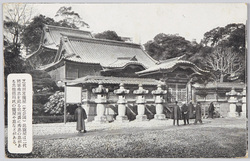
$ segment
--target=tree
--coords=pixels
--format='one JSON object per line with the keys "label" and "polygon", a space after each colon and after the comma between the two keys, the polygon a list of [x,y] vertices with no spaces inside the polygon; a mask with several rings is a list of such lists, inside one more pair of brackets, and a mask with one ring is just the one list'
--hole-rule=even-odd
{"label": "tree", "polygon": [[[69,24],[64,22],[64,21],[57,22],[53,19],[45,16],[43,15],[39,15],[34,17],[27,27],[25,27],[25,28],[22,35],[22,41],[23,43],[26,48],[27,53],[31,53],[37,50],[39,46],[41,37],[43,30],[44,25],[52,25],[56,26],[67,27],[71,28],[73,27]],[[74,28],[78,28],[75,26],[73,26]]]}
{"label": "tree", "polygon": [[[245,37],[246,39],[245,30],[245,25],[243,24],[238,24],[232,23],[234,24],[229,24],[224,27],[218,27],[211,30],[205,33],[202,42],[203,45],[212,47],[213,48],[221,48],[225,51],[229,50],[226,48],[230,48],[230,52],[235,54],[237,58],[237,61],[236,66],[238,66],[238,63],[240,62],[241,67],[230,75],[228,80],[224,78],[224,82],[225,81],[228,81],[231,79],[235,79],[237,78],[242,81],[246,81],[246,75],[245,77],[246,69],[246,56]],[[220,78],[220,81],[222,81],[222,78]]]}
{"label": "tree", "polygon": [[16,53],[16,54],[20,54],[21,40],[21,35],[25,26],[28,24],[32,15],[32,9],[26,6],[28,5],[24,4],[17,3],[11,4],[7,4],[7,3],[3,5],[4,13],[4,32],[3,32],[5,37],[10,43],[12,46],[12,51]]}
{"label": "tree", "polygon": [[48,73],[42,70],[33,70],[28,72],[31,74],[33,83],[33,115],[40,115],[44,114],[44,109],[43,105],[47,102],[48,102],[50,96],[53,95],[55,91],[59,89],[56,84],[55,82]]}
{"label": "tree", "polygon": [[231,48],[226,48],[216,47],[213,52],[206,57],[204,62],[207,67],[213,71],[213,72],[217,77],[217,81],[221,82],[226,81],[227,76],[228,77],[232,79],[236,79],[239,75],[244,69],[244,65],[241,60],[241,59],[238,55],[238,53],[234,52],[233,51]]}
{"label": "tree", "polygon": [[145,49],[149,54],[151,56],[155,59],[158,60],[165,60],[171,58],[180,56],[186,54],[188,58],[189,57],[194,53],[197,51],[194,51],[197,43],[192,43],[184,38],[180,36],[176,35],[169,35],[162,33],[160,33],[154,37],[154,40],[148,41],[145,45],[144,43]]}
{"label": "tree", "polygon": [[21,39],[20,39],[23,29],[28,22],[30,18],[32,12],[31,11],[26,5],[22,4],[7,4],[7,3],[3,5],[3,27],[4,47],[3,45],[4,53],[4,82],[5,87],[4,91],[5,97],[5,119],[7,119],[7,98],[8,94],[7,85],[7,76],[11,73],[20,73],[25,72],[25,71],[30,69],[30,68],[21,57]]}
{"label": "tree", "polygon": [[72,12],[72,7],[66,7],[64,6],[60,8],[57,12],[55,16],[57,18],[62,20],[58,21],[61,23],[65,23],[71,26],[71,28],[80,28],[80,29],[85,27],[89,28],[89,25],[87,23],[83,21],[79,14],[73,11]]}
{"label": "tree", "polygon": [[95,34],[94,37],[100,39],[105,39],[119,41],[123,41],[120,36],[119,37],[115,31],[111,31],[109,30],[107,31],[103,31],[105,32]]}
{"label": "tree", "polygon": [[232,23],[234,24],[229,24],[224,27],[218,27],[211,30],[205,33],[202,42],[204,45],[209,46],[215,47],[218,46],[230,48],[235,52],[236,52],[243,55],[245,54],[245,25],[243,24],[238,24]]}

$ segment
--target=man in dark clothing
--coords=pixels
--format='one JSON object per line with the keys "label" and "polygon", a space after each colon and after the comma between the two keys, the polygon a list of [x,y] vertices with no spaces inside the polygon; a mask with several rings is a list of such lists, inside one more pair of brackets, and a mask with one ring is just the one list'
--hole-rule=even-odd
{"label": "man in dark clothing", "polygon": [[201,116],[202,118],[201,110],[201,106],[200,102],[198,102],[195,109],[195,120],[194,124],[197,124],[198,120],[201,124],[202,123]]}
{"label": "man in dark clothing", "polygon": [[209,114],[209,116],[208,117],[213,119],[214,112],[215,106],[214,108],[213,102],[211,102],[208,110]]}
{"label": "man in dark clothing", "polygon": [[77,121],[76,130],[80,133],[86,133],[85,126],[85,121],[83,120],[87,119],[87,116],[85,110],[80,106],[82,105],[78,104],[78,107],[75,111],[75,118]]}
{"label": "man in dark clothing", "polygon": [[195,110],[193,105],[191,100],[189,104],[188,103],[189,116],[190,120],[192,118],[194,118],[194,110]]}
{"label": "man in dark clothing", "polygon": [[175,125],[175,119],[177,122],[178,127],[179,125],[179,121],[181,113],[180,108],[177,104],[179,102],[176,101],[174,106],[173,109],[173,125]]}
{"label": "man in dark clothing", "polygon": [[189,110],[187,105],[185,104],[187,103],[184,103],[181,108],[182,116],[182,117],[184,121],[184,125],[186,125],[186,123],[189,124]]}

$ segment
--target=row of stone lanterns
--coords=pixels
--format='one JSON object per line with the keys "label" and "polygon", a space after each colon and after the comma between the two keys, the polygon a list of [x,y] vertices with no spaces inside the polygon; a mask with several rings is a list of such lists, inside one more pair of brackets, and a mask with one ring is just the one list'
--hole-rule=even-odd
{"label": "row of stone lanterns", "polygon": [[234,86],[229,93],[228,91],[226,94],[226,96],[230,97],[228,98],[229,108],[228,117],[236,117],[238,115],[236,111],[236,104],[239,102],[238,99],[239,96],[242,97],[242,109],[241,116],[245,118],[246,116],[246,107],[247,109],[246,104],[246,87],[244,87],[242,92],[240,93],[236,92]]}
{"label": "row of stone lanterns", "polygon": [[[97,98],[95,99],[95,103],[97,103],[97,116],[93,119],[97,122],[107,122],[107,118],[105,115],[105,104],[107,103],[107,99],[106,96],[108,92],[108,89],[103,87],[102,82],[101,84],[100,82],[98,87],[93,89],[92,92],[96,94],[97,94]],[[127,101],[125,96],[129,93],[129,90],[125,89],[123,83],[121,83],[119,89],[113,91],[118,97],[118,102],[117,100],[118,108],[118,116],[116,117],[116,121],[124,122],[128,122],[128,118],[126,115],[126,105]],[[143,89],[142,85],[140,84],[138,89],[133,92],[133,94],[137,95],[137,100],[136,100],[138,115],[136,116],[136,120],[141,121],[145,121],[147,120],[147,116],[145,114],[145,107],[146,101],[145,96],[150,91]],[[154,118],[158,120],[162,120],[165,119],[165,115],[163,113],[163,104],[165,101],[163,97],[167,92],[168,91],[162,89],[160,84],[159,83],[156,90],[152,91],[152,94],[155,95],[156,113],[154,117]]]}

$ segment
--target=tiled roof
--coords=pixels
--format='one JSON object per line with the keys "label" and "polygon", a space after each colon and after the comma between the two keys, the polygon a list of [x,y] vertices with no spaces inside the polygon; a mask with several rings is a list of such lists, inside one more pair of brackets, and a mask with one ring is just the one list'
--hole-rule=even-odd
{"label": "tiled roof", "polygon": [[58,50],[58,47],[60,43],[61,38],[63,34],[68,35],[82,37],[94,38],[93,37],[89,31],[86,31],[69,28],[56,26],[49,25],[45,25],[43,29],[44,29],[44,34],[43,32],[42,38],[43,38],[38,50],[34,52],[29,55],[26,56],[26,59],[28,59],[36,55],[37,55],[38,51],[42,49],[42,48],[46,48],[56,50]]}
{"label": "tiled roof", "polygon": [[160,62],[160,63],[153,66],[145,70],[137,72],[136,74],[142,75],[147,73],[163,70],[171,70],[175,69],[176,66],[179,65],[191,66],[195,68],[196,69],[198,73],[203,72],[205,73],[209,71],[207,71],[203,70],[198,67],[193,63],[189,61],[184,60],[180,60],[184,57],[182,56],[180,57],[178,57],[166,60],[167,61]]}
{"label": "tiled roof", "polygon": [[212,82],[214,83],[209,83],[205,85],[204,84],[200,84],[196,83],[193,85],[196,89],[206,89],[221,88],[227,88],[231,89],[232,87],[242,89],[245,87],[245,84],[243,83],[227,82]]}
{"label": "tiled roof", "polygon": [[65,80],[66,83],[67,81],[67,85],[87,84],[97,84],[101,82],[101,83],[106,84],[118,84],[123,83],[129,85],[140,85],[138,84],[146,85],[152,85],[165,84],[162,82],[158,81],[154,79],[142,78],[137,78],[119,77],[113,77],[95,76],[88,76],[80,78],[73,80]]}
{"label": "tiled roof", "polygon": [[63,27],[53,26],[49,25],[45,25],[44,29],[46,37],[46,39],[47,39],[45,43],[43,41],[45,47],[46,46],[51,46],[52,44],[58,46],[60,44],[60,40],[62,36],[62,34],[67,34],[72,36],[85,37],[92,38],[92,36],[90,32],[88,31],[86,31],[75,29]]}
{"label": "tiled roof", "polygon": [[57,65],[63,61],[64,60],[59,60],[61,61],[55,62],[41,66],[36,69],[40,70],[46,70],[56,65]]}
{"label": "tiled roof", "polygon": [[[121,42],[108,40],[94,39],[90,38],[76,37],[69,36],[65,37],[64,35],[62,42],[68,47],[65,49],[69,51],[67,52],[72,54],[73,51],[73,55],[70,57],[65,58],[65,59],[76,62],[89,63],[100,63],[103,67],[107,67],[118,60],[118,58],[123,57],[135,57],[138,63],[143,65],[148,68],[149,67],[154,66],[157,61],[150,57],[147,53],[142,50],[141,46],[137,44]],[[118,61],[117,64],[113,64],[113,66],[117,65],[118,66],[122,66],[128,62],[132,63],[128,59],[126,63],[126,61],[120,61],[120,65]]]}

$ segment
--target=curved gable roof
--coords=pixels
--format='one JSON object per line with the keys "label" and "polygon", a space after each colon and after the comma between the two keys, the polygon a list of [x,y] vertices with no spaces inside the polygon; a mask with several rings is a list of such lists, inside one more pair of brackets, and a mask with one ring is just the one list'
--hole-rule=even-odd
{"label": "curved gable roof", "polygon": [[210,72],[208,71],[203,70],[197,66],[193,63],[189,61],[184,60],[180,60],[184,57],[183,56],[179,56],[181,57],[178,57],[166,60],[167,61],[160,62],[160,63],[145,70],[138,72],[136,72],[136,74],[141,75],[148,75],[152,73],[162,71],[171,72],[177,68],[178,66],[182,66],[194,68],[192,69],[198,74]]}
{"label": "curved gable roof", "polygon": [[[67,46],[66,50],[68,50],[67,53],[70,53],[71,56],[66,56],[65,59],[68,60],[76,62],[87,63],[93,63],[100,64],[104,67],[108,67],[116,62],[118,58],[125,57],[136,57],[137,62],[148,68],[156,64],[158,62],[155,60],[142,50],[141,46],[137,44],[114,41],[98,39],[78,37],[74,37],[67,35],[62,36],[62,41],[63,45]],[[123,63],[125,62],[121,63],[122,66],[126,64]],[[132,60],[126,60],[129,62]]]}

